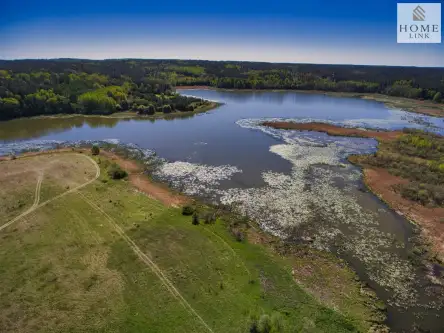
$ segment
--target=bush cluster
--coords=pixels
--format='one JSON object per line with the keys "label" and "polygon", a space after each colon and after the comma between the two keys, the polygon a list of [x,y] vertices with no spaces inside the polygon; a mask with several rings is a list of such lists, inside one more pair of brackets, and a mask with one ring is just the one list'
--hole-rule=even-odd
{"label": "bush cluster", "polygon": [[367,164],[382,168],[388,169],[392,174],[414,181],[422,183],[437,184],[444,184],[444,163],[439,163],[435,161],[415,161],[414,159],[395,154],[383,152],[379,152],[375,154],[365,157],[362,161]]}
{"label": "bush cluster", "polygon": [[444,206],[444,187],[440,186],[415,182],[412,182],[407,184],[398,186],[397,189],[401,194],[405,198],[414,201],[418,202],[425,206]]}
{"label": "bush cluster", "polygon": [[110,165],[107,171],[108,174],[110,178],[115,179],[115,180],[124,178],[127,176],[127,172],[126,171],[122,169],[115,163],[114,163]]}
{"label": "bush cluster", "polygon": [[396,141],[395,146],[398,152],[405,155],[419,157],[427,159],[434,160],[438,161],[444,159],[444,138],[435,134],[413,129],[405,129],[404,131],[407,135],[403,135],[400,139]]}
{"label": "bush cluster", "polygon": [[189,216],[193,215],[195,211],[195,208],[193,206],[189,205],[186,205],[182,207],[182,215]]}
{"label": "bush cluster", "polygon": [[91,154],[94,155],[99,155],[100,151],[100,149],[97,145],[93,145],[91,148]]}
{"label": "bush cluster", "polygon": [[253,318],[252,322],[250,326],[250,333],[280,333],[284,332],[285,328],[285,323],[282,317],[279,313],[274,313],[271,317],[267,314],[263,314],[258,318]]}

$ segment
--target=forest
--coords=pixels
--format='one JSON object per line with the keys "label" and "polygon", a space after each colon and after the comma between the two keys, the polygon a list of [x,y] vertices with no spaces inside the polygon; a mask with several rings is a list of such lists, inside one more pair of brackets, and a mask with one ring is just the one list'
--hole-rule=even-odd
{"label": "forest", "polygon": [[53,59],[49,60],[0,60],[0,120],[29,116],[68,113],[89,114],[109,114],[114,112],[132,110],[141,114],[168,113],[176,111],[191,111],[205,103],[199,99],[180,96],[173,91],[175,86],[199,86],[203,85],[221,88],[244,89],[288,89],[364,93],[377,93],[393,96],[424,100],[431,100],[437,103],[444,103],[444,68],[393,67],[387,66],[288,64],[249,62],[186,60],[153,60],[135,59],[95,60],[73,59]]}
{"label": "forest", "polygon": [[174,92],[172,85],[167,81],[147,76],[135,81],[126,75],[110,76],[96,72],[90,73],[65,69],[59,72],[44,70],[31,70],[22,72],[0,69],[0,120],[43,115],[68,114],[98,114],[105,115],[117,112],[132,111],[142,115],[153,115],[157,112],[164,114],[193,111],[209,104],[208,102],[198,98],[182,96]]}

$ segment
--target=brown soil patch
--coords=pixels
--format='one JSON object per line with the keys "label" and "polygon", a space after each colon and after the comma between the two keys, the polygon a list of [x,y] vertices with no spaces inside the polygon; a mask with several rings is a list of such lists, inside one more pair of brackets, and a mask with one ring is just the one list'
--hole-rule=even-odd
{"label": "brown soil patch", "polygon": [[178,207],[190,201],[188,198],[182,195],[173,193],[170,189],[160,184],[155,183],[142,173],[143,171],[141,167],[134,161],[125,159],[113,153],[102,150],[100,154],[110,159],[116,163],[129,174],[129,179],[132,185],[142,192],[168,206]]}
{"label": "brown soil patch", "polygon": [[129,174],[134,173],[138,173],[142,172],[142,170],[138,164],[134,161],[125,159],[113,153],[107,151],[101,150],[100,154],[110,159],[116,163],[122,168]]}
{"label": "brown soil patch", "polygon": [[133,185],[139,190],[143,192],[153,198],[160,201],[164,204],[169,206],[178,207],[190,201],[188,198],[179,194],[175,194],[171,192],[168,188],[164,188],[162,185],[154,183],[148,179],[145,175],[141,174],[130,174],[129,179]]}
{"label": "brown soil patch", "polygon": [[399,194],[394,191],[393,186],[399,184],[403,184],[408,183],[408,180],[390,174],[387,170],[379,168],[366,168],[364,170],[364,180],[367,186],[392,208],[398,213],[419,224],[422,228],[424,236],[431,241],[433,250],[438,255],[438,259],[444,262],[444,208],[429,208],[404,198]]}
{"label": "brown soil patch", "polygon": [[432,116],[440,117],[444,117],[444,110],[436,109],[429,108],[431,109],[425,108],[418,108],[416,111],[416,112],[427,115]]}
{"label": "brown soil patch", "polygon": [[355,137],[374,138],[380,140],[393,140],[397,138],[402,135],[402,131],[387,131],[367,130],[355,128],[348,128],[337,126],[331,124],[325,123],[318,123],[314,122],[310,123],[277,122],[263,122],[262,125],[278,129],[289,129],[311,131],[323,132],[333,136],[346,136]]}

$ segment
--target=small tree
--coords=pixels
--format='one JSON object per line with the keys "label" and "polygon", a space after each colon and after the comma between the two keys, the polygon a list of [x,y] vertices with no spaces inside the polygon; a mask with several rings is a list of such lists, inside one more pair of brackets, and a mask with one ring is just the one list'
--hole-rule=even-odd
{"label": "small tree", "polygon": [[97,145],[93,145],[91,148],[91,154],[94,155],[99,155],[100,151],[100,149]]}
{"label": "small tree", "polygon": [[149,115],[154,115],[156,111],[156,109],[154,105],[150,104],[147,109],[146,112]]}
{"label": "small tree", "polygon": [[440,103],[442,98],[441,95],[441,93],[439,92],[437,92],[434,97],[433,100],[435,102]]}
{"label": "small tree", "polygon": [[139,105],[136,107],[137,113],[141,115],[146,114],[145,109],[146,111],[146,107],[143,105]]}
{"label": "small tree", "polygon": [[164,105],[162,109],[163,113],[171,113],[172,111],[172,109],[170,105]]}
{"label": "small tree", "polygon": [[193,215],[192,222],[193,225],[198,225],[199,223],[199,218],[197,214],[198,213],[194,213]]}

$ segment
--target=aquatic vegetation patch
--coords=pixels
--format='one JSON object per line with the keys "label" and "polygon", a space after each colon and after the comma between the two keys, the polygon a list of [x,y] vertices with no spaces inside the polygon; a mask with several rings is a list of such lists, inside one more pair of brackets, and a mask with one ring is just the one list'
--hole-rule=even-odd
{"label": "aquatic vegetation patch", "polygon": [[210,166],[178,161],[179,162],[164,163],[152,174],[159,179],[167,181],[175,188],[179,189],[186,194],[191,195],[208,194],[211,192],[216,192],[215,189],[220,183],[220,181],[231,178],[232,174],[243,172],[236,167],[227,165],[219,166]]}

